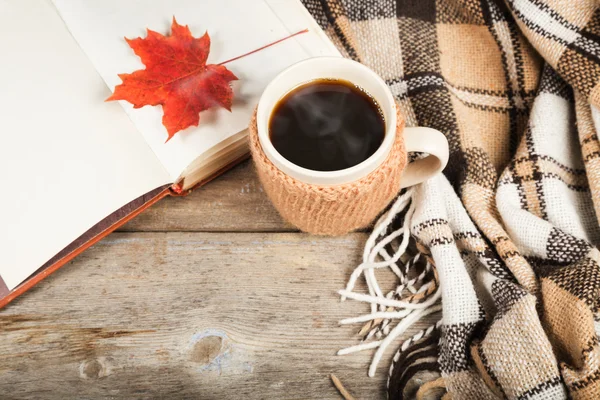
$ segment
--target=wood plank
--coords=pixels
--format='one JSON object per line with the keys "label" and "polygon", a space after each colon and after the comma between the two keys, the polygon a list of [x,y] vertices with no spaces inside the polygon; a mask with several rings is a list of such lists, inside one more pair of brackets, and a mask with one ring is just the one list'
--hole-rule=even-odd
{"label": "wood plank", "polygon": [[296,229],[284,221],[274,208],[264,192],[256,174],[251,159],[237,166],[203,187],[195,189],[192,193],[184,197],[166,198],[150,208],[123,227],[120,231],[231,231],[236,232],[253,231],[262,232],[295,231]]}
{"label": "wood plank", "polygon": [[0,312],[0,397],[14,399],[110,398],[115,399],[159,398],[219,399],[296,399],[303,398],[340,399],[327,375],[335,373],[357,399],[383,399],[391,348],[374,379],[365,376],[372,352],[336,357],[339,348],[357,344],[358,326],[338,326],[339,319],[367,312],[368,306],[352,301],[340,302],[335,291],[343,287],[358,259],[366,235],[358,233],[336,238],[319,238],[297,233],[116,233],[101,242]]}

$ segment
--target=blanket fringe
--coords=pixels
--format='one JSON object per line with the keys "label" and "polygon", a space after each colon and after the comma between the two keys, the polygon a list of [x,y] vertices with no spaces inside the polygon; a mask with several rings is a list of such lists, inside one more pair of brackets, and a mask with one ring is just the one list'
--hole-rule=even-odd
{"label": "blanket fringe", "polygon": [[[370,377],[374,376],[380,361],[387,347],[424,317],[441,310],[440,298],[441,294],[437,272],[431,263],[418,253],[412,257],[408,253],[411,220],[416,207],[412,199],[415,188],[410,188],[397,198],[389,210],[380,217],[365,245],[362,262],[352,273],[344,290],[339,291],[342,301],[349,299],[369,303],[372,311],[368,314],[341,320],[340,324],[366,323],[359,332],[363,338],[360,344],[339,350],[337,355],[342,355],[370,349],[377,349],[373,357],[368,373]],[[396,289],[384,295],[377,279],[375,271],[382,268],[388,268],[398,277],[398,284]],[[439,325],[441,320],[429,327],[422,330],[403,342],[395,356],[396,359],[414,342],[429,336]],[[355,284],[363,275],[368,289],[368,294],[354,292]],[[391,227],[398,218],[403,221],[400,228],[395,230]]]}

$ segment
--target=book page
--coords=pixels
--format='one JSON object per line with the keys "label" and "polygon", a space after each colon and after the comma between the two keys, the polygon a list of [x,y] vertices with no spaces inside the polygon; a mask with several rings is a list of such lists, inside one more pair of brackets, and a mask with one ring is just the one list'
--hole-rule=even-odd
{"label": "book page", "polygon": [[118,103],[104,103],[110,92],[85,55],[74,40],[50,2],[37,0],[0,0],[0,7],[0,123],[2,141],[0,148],[0,183],[3,192],[0,198],[0,275],[10,290],[14,288],[65,247],[98,222],[132,200],[154,189],[170,182],[170,177]]}
{"label": "book page", "polygon": [[167,133],[162,124],[162,108],[148,106],[134,110],[129,103],[121,102],[123,107],[170,174],[175,180],[193,160],[215,145],[246,128],[262,91],[275,75],[290,65],[315,55],[340,55],[331,44],[323,40],[322,33],[298,0],[52,0],[75,38],[111,89],[120,84],[119,73],[128,73],[145,68],[123,38],[146,37],[146,27],[165,35],[170,34],[170,25],[174,15],[180,24],[189,25],[193,35],[198,37],[208,31],[212,42],[208,63],[219,63],[253,50],[309,27],[309,32],[227,64],[228,68],[240,79],[233,83],[235,96],[231,113],[223,109],[212,109],[201,113],[199,127],[191,127],[177,134],[166,144]]}
{"label": "book page", "polygon": [[304,49],[305,53],[312,57],[323,56],[341,56],[340,52],[303,5],[300,0],[264,0],[269,6],[273,12],[290,33],[296,32],[305,29],[309,29],[310,34],[306,35],[302,35],[295,38],[296,42]]}

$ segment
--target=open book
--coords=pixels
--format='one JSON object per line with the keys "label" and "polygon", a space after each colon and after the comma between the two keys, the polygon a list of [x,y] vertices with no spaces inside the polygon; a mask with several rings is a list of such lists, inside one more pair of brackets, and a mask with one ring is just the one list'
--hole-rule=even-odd
{"label": "open book", "polygon": [[[246,128],[263,89],[274,76],[289,65],[310,57],[340,54],[298,0],[147,0],[143,1],[103,0],[1,0],[0,5],[0,124],[2,139],[0,146],[0,182],[5,192],[0,199],[0,307],[151,204],[173,190],[186,190],[213,177],[247,156]],[[233,83],[235,96],[232,111],[212,109],[201,114],[199,127],[185,129],[165,144],[167,133],[161,122],[161,107],[146,107],[134,110],[129,103],[103,102],[120,82],[118,73],[129,73],[144,67],[123,38],[145,37],[147,27],[168,35],[173,15],[198,38],[207,30],[213,39],[208,63],[217,63],[245,53],[306,28],[310,33],[297,36],[247,57],[231,62],[227,66],[240,80]]]}

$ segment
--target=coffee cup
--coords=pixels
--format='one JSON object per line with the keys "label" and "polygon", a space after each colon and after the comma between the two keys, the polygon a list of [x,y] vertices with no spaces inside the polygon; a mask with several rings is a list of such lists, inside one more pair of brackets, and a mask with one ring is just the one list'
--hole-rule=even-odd
{"label": "coffee cup", "polygon": [[[318,57],[302,61],[291,66],[275,77],[263,92],[250,127],[250,143],[258,174],[267,193],[282,216],[302,230],[313,233],[334,235],[344,233],[368,225],[396,195],[400,189],[420,183],[441,172],[448,162],[448,143],[442,132],[426,127],[405,127],[403,117],[389,88],[381,77],[364,65],[348,59],[337,57]],[[294,89],[313,81],[324,79],[342,80],[353,84],[372,97],[380,109],[385,125],[385,134],[377,150],[362,162],[344,169],[332,171],[322,171],[305,168],[292,162],[279,153],[271,141],[269,131],[270,121],[277,104]],[[407,152],[427,153],[428,155],[407,163]]]}

